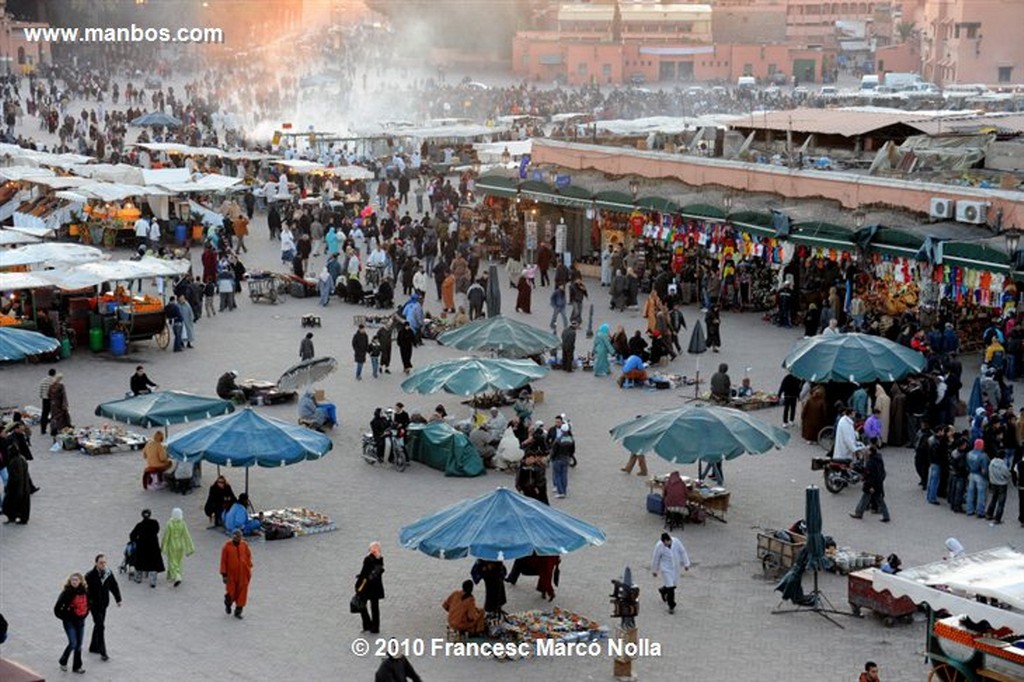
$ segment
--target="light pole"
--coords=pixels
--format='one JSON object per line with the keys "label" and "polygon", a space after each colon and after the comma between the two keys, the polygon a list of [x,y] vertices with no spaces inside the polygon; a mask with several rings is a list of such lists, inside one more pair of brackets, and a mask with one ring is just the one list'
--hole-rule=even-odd
{"label": "light pole", "polygon": [[726,193],[723,198],[723,204],[725,212],[725,216],[727,219],[729,215],[733,206],[734,199],[732,193]]}
{"label": "light pole", "polygon": [[640,182],[636,179],[632,179],[629,183],[629,190],[632,197],[633,204],[635,205],[637,201],[640,188]]}
{"label": "light pole", "polygon": [[1011,270],[1015,267],[1017,255],[1023,230],[1013,226],[1003,231],[1008,253]]}

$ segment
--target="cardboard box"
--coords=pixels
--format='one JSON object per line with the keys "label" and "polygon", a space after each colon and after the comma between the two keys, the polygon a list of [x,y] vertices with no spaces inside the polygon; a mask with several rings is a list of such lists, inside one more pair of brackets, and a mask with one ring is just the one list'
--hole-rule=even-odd
{"label": "cardboard box", "polygon": [[544,402],[544,393],[542,390],[538,390],[534,389],[532,395],[535,404],[540,404]]}
{"label": "cardboard box", "polygon": [[314,392],[314,397],[317,402],[325,402],[325,391],[322,389],[316,389]]}

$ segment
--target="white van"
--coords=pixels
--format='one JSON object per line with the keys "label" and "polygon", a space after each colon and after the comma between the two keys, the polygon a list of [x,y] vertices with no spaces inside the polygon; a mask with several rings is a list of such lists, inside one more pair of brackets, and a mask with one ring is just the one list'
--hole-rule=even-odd
{"label": "white van", "polygon": [[880,83],[880,77],[876,74],[870,74],[862,76],[860,88],[861,91],[871,91],[876,89]]}

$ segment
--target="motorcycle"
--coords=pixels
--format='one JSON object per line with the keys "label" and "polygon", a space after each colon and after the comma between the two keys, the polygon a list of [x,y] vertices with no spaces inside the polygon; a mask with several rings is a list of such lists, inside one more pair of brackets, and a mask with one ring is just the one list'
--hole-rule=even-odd
{"label": "motorcycle", "polygon": [[378,458],[377,441],[372,433],[364,433],[362,440],[362,456],[365,462],[372,465],[383,464],[387,462],[391,463],[397,471],[402,472],[408,467],[408,459],[404,443],[405,439],[405,432],[402,428],[397,429],[392,426],[386,429],[383,434],[384,447],[382,455]]}
{"label": "motorcycle", "polygon": [[857,485],[863,481],[862,464],[848,460],[837,460],[830,458],[813,458],[812,463],[812,470],[821,470],[823,474],[825,487],[830,493],[837,494],[843,491],[846,487]]}

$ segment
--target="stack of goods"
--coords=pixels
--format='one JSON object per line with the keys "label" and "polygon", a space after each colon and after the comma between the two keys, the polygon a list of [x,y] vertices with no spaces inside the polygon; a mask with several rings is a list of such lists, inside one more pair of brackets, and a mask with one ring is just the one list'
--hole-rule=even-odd
{"label": "stack of goods", "polygon": [[68,450],[81,449],[85,454],[92,455],[109,454],[113,452],[139,450],[144,447],[148,439],[144,435],[128,431],[122,427],[114,426],[105,426],[97,428],[87,427],[64,432],[58,435],[58,439],[62,444],[63,449]]}
{"label": "stack of goods", "polygon": [[842,575],[866,568],[879,567],[884,560],[883,556],[858,551],[845,547],[838,548],[830,547],[826,549],[826,556],[833,561],[833,570]]}
{"label": "stack of goods", "polygon": [[518,641],[527,641],[539,639],[556,639],[566,642],[590,642],[608,639],[608,629],[596,622],[567,610],[554,608],[552,612],[544,612],[535,610],[514,614],[508,614],[503,620],[496,623],[493,635],[510,637]]}
{"label": "stack of goods", "polygon": [[18,408],[0,408],[0,427],[6,427],[10,422],[14,421],[14,412],[20,413],[23,422],[33,427],[39,423],[41,415],[41,411],[39,407],[33,406],[25,406]]}
{"label": "stack of goods", "polygon": [[259,518],[265,528],[269,526],[284,527],[291,530],[295,536],[305,536],[337,530],[336,524],[326,515],[306,508],[289,508],[277,510],[271,510],[259,513]]}

